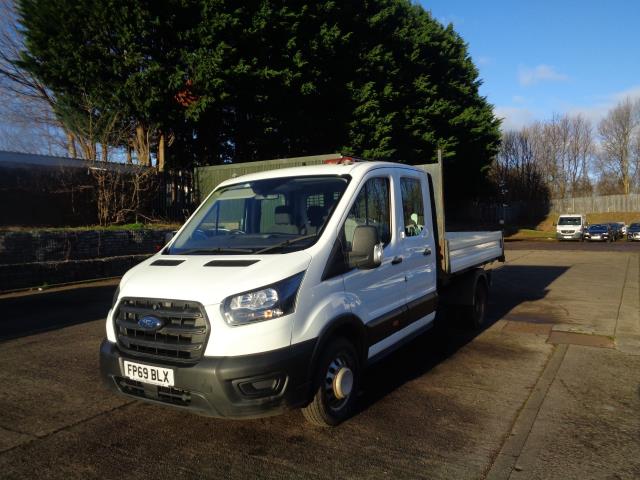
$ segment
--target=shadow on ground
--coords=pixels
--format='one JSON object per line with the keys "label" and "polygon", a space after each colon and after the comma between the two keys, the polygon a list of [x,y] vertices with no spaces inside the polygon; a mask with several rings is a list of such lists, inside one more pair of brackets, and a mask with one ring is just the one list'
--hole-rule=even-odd
{"label": "shadow on ground", "polygon": [[[100,286],[48,292],[21,297],[0,299],[0,308],[3,313],[0,323],[0,341],[105,318],[109,311],[116,285]],[[364,410],[405,383],[421,376],[454,354],[482,332],[468,329],[461,319],[453,319],[451,314],[448,320],[426,334],[421,336],[369,368],[364,380],[364,393],[359,405]],[[507,266],[494,270],[492,292],[485,330],[523,302],[539,300],[546,296],[549,284],[567,271],[568,267],[540,266]]]}
{"label": "shadow on ground", "polygon": [[361,411],[365,410],[379,400],[404,384],[420,377],[451,356],[523,302],[539,300],[547,295],[549,285],[567,271],[569,267],[559,266],[530,266],[506,265],[493,271],[493,280],[488,312],[484,327],[480,330],[469,328],[464,320],[451,314],[445,316],[439,325],[369,368],[365,377],[363,387],[364,392],[359,404]]}
{"label": "shadow on ground", "polygon": [[0,298],[0,340],[5,340],[61,328],[72,325],[105,318],[113,300],[116,285],[100,285],[38,293],[22,296],[12,296]]}

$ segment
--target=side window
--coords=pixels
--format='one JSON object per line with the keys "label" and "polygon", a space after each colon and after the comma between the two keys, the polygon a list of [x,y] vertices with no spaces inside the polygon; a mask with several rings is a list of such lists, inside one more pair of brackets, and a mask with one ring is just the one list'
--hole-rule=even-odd
{"label": "side window", "polygon": [[389,180],[386,178],[372,178],[366,182],[357,197],[348,215],[343,228],[343,233],[346,244],[346,250],[350,251],[356,226],[366,225],[376,227],[380,238],[384,245],[388,244],[391,239],[390,198]]}
{"label": "side window", "polygon": [[420,235],[424,227],[424,205],[421,185],[419,179],[409,178],[401,178],[400,182],[401,186],[401,190],[405,236],[410,237]]}

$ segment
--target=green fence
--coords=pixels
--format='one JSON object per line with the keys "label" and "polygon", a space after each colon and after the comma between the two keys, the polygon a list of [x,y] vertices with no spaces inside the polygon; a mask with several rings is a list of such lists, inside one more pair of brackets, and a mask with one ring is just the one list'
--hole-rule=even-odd
{"label": "green fence", "polygon": [[[325,160],[339,158],[343,155],[337,153],[323,155],[300,157],[243,163],[201,167],[195,169],[195,185],[198,190],[201,202],[220,183],[231,178],[247,174],[284,168],[301,166],[322,164]],[[442,202],[442,171],[440,165],[436,164],[415,165],[431,174],[433,178],[434,195],[437,207],[439,226],[443,230],[444,224]]]}
{"label": "green fence", "polygon": [[219,183],[234,177],[252,173],[292,167],[321,164],[328,159],[340,158],[342,155],[337,153],[323,155],[300,157],[243,163],[201,167],[195,169],[195,185],[198,190],[201,202]]}

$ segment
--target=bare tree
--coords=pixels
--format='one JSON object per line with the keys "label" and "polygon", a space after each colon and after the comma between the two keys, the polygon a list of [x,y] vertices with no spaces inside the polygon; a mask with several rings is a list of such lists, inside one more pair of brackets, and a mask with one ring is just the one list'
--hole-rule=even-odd
{"label": "bare tree", "polygon": [[567,143],[565,152],[566,158],[564,164],[566,175],[567,185],[570,191],[571,196],[575,197],[592,191],[588,174],[590,160],[594,152],[593,128],[590,121],[579,115],[572,117],[565,117],[564,125],[567,130]]}
{"label": "bare tree", "polygon": [[630,194],[632,186],[632,182],[637,176],[640,148],[638,148],[640,141],[640,100],[634,101],[628,98],[616,105],[599,124],[598,129],[600,140],[600,152],[598,166],[602,176],[613,175],[620,183],[623,194]]}
{"label": "bare tree", "polygon": [[95,180],[96,192],[96,201],[98,217],[100,225],[120,224],[130,221],[138,221],[141,216],[146,220],[152,220],[147,216],[143,215],[142,212],[149,198],[154,198],[158,187],[158,177],[154,168],[138,165],[125,166],[121,165],[104,165],[97,163],[90,169],[91,177]]}
{"label": "bare tree", "polygon": [[27,72],[20,68],[15,63],[24,49],[23,38],[18,28],[18,22],[13,0],[0,0],[0,101],[3,124],[2,146],[6,149],[59,155],[66,151],[70,156],[75,156],[75,146],[73,137],[63,127],[54,112],[55,99],[42,83]]}
{"label": "bare tree", "polygon": [[519,131],[506,132],[503,136],[500,151],[493,165],[493,175],[494,181],[502,189],[503,199],[510,203],[517,202],[523,202],[529,209],[529,216],[533,218],[538,212],[538,207],[544,208],[549,195],[542,165],[536,157],[536,149],[541,147],[538,135],[540,131],[538,127],[529,129],[525,128]]}

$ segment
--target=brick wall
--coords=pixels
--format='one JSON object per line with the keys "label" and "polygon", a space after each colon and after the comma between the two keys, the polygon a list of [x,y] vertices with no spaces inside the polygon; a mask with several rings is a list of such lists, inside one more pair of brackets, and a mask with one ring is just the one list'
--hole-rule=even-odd
{"label": "brick wall", "polygon": [[136,230],[108,231],[44,231],[24,232],[0,231],[0,291],[100,278],[122,275],[127,270],[157,251],[165,243],[164,239],[167,231],[159,230]]}

